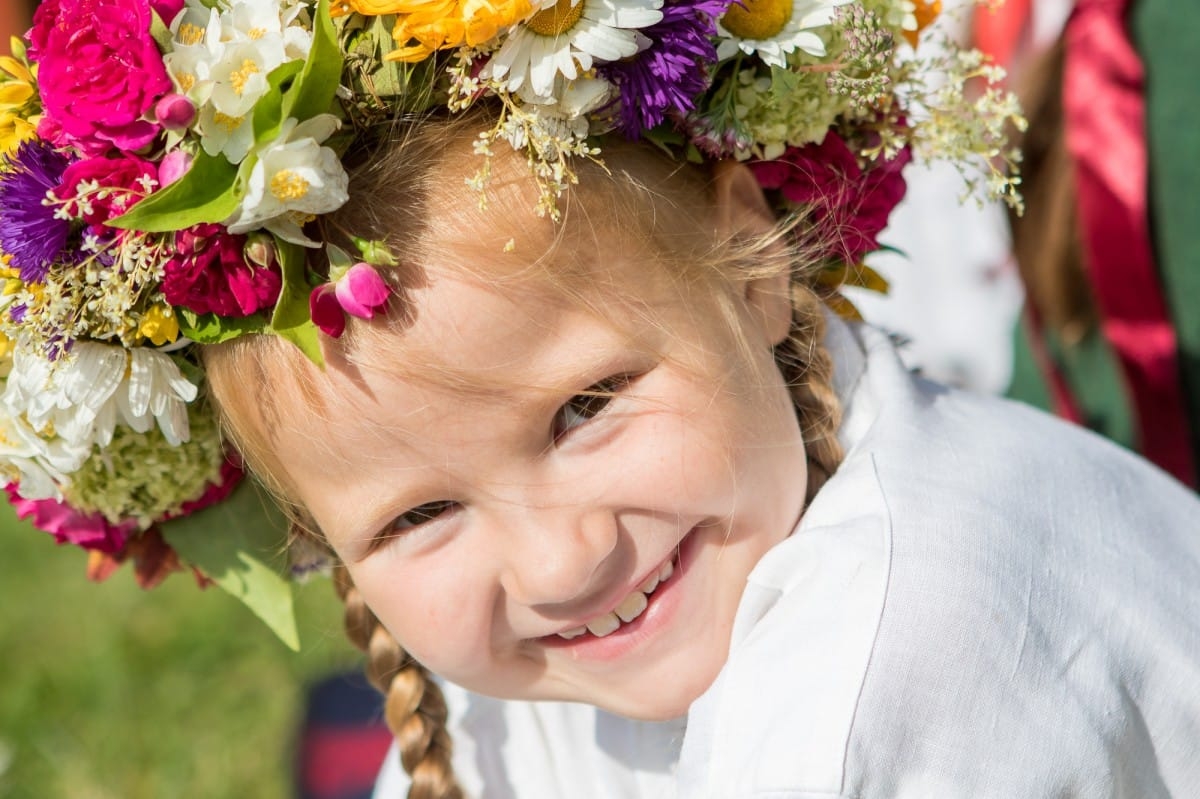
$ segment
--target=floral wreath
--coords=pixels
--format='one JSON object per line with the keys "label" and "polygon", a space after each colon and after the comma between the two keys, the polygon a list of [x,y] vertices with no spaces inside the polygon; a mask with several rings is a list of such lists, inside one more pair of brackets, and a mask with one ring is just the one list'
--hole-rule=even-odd
{"label": "floral wreath", "polygon": [[[798,234],[831,243],[821,252],[832,303],[839,285],[881,282],[863,263],[905,189],[900,169],[912,159],[946,158],[961,166],[968,183],[1019,206],[1014,152],[1006,148],[1005,127],[1022,121],[1000,73],[976,52],[918,39],[941,9],[935,0],[223,0],[42,0],[29,33],[0,62],[0,254],[4,285],[0,306],[0,342],[6,375],[0,400],[0,463],[16,512],[56,538],[90,549],[89,575],[100,580],[128,559],[146,586],[183,567],[239,596],[291,646],[298,646],[286,569],[274,563],[286,528],[247,486],[201,389],[205,378],[193,346],[251,333],[282,335],[320,363],[320,336],[340,336],[348,315],[366,318],[385,311],[390,297],[378,270],[395,263],[382,242],[356,240],[353,254],[315,239],[315,220],[346,203],[348,178],[340,157],[357,138],[398,115],[491,103],[496,124],[478,139],[479,169],[472,182],[486,199],[490,154],[501,145],[523,152],[541,189],[537,212],[557,218],[556,199],[573,180],[576,159],[602,159],[603,135],[645,140],[682,160],[732,157],[748,162],[779,208],[805,208],[807,221]],[[301,557],[291,568],[304,572],[319,559]]]}

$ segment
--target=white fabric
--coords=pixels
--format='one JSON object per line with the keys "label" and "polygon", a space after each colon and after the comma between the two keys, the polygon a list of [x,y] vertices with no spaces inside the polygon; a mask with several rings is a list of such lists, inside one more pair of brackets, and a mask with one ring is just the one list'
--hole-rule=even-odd
{"label": "white fabric", "polygon": [[[841,433],[848,455],[835,477],[822,489],[792,536],[768,553],[752,573],[735,622],[730,658],[714,685],[691,707],[674,785],[670,777],[681,725],[639,725],[584,706],[498,702],[452,690],[458,771],[474,799],[588,797],[611,799],[722,799],[1074,797],[1200,797],[1200,499],[1117,447],[1022,406],[948,390],[906,373],[884,335],[834,323],[829,334],[846,414]],[[389,765],[379,785],[378,799],[404,796],[401,776]]]}

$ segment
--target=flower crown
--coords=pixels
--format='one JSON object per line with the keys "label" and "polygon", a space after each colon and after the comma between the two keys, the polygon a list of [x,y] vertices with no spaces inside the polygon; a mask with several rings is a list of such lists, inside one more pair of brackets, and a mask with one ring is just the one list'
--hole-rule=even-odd
{"label": "flower crown", "polygon": [[184,565],[240,597],[293,647],[297,644],[288,583],[272,560],[286,529],[247,487],[201,390],[204,378],[194,346],[255,332],[286,337],[319,363],[321,335],[340,336],[348,315],[368,318],[386,308],[389,292],[377,269],[394,263],[383,242],[356,240],[353,254],[317,240],[313,221],[346,203],[348,179],[340,157],[353,142],[395,117],[491,103],[495,125],[478,135],[479,171],[471,182],[486,197],[490,154],[501,145],[524,153],[541,190],[537,212],[554,216],[577,159],[602,159],[603,134],[645,140],[680,159],[735,158],[748,161],[775,202],[807,210],[802,233],[821,243],[829,285],[875,280],[862,262],[905,189],[900,170],[911,158],[949,157],[993,194],[1018,204],[1013,152],[1006,150],[1004,125],[1021,121],[1013,100],[995,85],[1002,75],[975,52],[942,48],[932,58],[917,54],[918,38],[941,8],[935,0],[239,0],[43,0],[27,38],[0,62],[0,252],[5,283],[0,306],[0,343],[7,370],[0,402],[0,462],[17,512],[57,538],[90,549],[89,574],[100,579],[128,558],[146,586]]}

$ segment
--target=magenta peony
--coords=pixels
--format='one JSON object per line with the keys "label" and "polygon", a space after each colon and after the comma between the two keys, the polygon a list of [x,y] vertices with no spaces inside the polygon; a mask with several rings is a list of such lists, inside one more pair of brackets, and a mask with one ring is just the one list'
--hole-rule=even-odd
{"label": "magenta peony", "polygon": [[281,288],[281,276],[277,263],[260,266],[251,263],[245,256],[246,236],[227,234],[218,224],[203,224],[179,232],[176,236],[176,253],[166,264],[163,285],[164,296],[170,305],[185,307],[197,313],[213,313],[226,317],[244,317],[274,306]]}
{"label": "magenta peony", "polygon": [[[151,143],[161,128],[143,118],[172,86],[160,54],[150,34],[152,16],[149,0],[43,0],[34,16],[34,25],[29,34],[31,59],[38,63],[38,81],[46,115],[61,134],[87,154],[100,155],[112,148],[131,152]],[[159,2],[167,10],[175,4]]]}
{"label": "magenta peony", "polygon": [[[66,168],[59,186],[54,191],[55,196],[66,202],[68,211],[93,226],[98,226],[126,212],[139,200],[148,194],[158,178],[158,170],[152,163],[132,155],[120,155],[116,157],[93,157],[74,162]],[[78,198],[84,199],[82,203],[72,203]],[[80,197],[81,188],[85,195]]]}
{"label": "magenta peony", "polygon": [[901,169],[912,159],[907,147],[891,160],[879,160],[864,171],[843,139],[831,131],[820,144],[811,144],[801,148],[789,148],[779,159],[752,163],[751,167],[762,187],[777,190],[791,203],[810,209],[813,228],[809,243],[817,247],[819,256],[859,264],[866,253],[879,249],[877,237],[886,226],[889,214],[907,192]]}

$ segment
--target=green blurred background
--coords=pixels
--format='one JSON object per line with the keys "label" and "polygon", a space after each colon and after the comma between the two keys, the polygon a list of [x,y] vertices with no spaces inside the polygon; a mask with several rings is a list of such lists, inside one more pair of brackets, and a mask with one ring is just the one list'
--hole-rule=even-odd
{"label": "green blurred background", "polygon": [[16,520],[5,501],[0,512],[0,775],[0,799],[158,799],[176,797],[280,799],[294,795],[293,764],[307,684],[337,668],[356,668],[360,660],[341,634],[340,607],[328,579],[318,578],[299,588],[298,604],[303,648],[297,655],[286,648],[249,612],[218,588],[199,590],[190,574],[176,573],[150,592],[138,588],[127,565],[105,583],[93,584],[85,578],[86,554]]}

